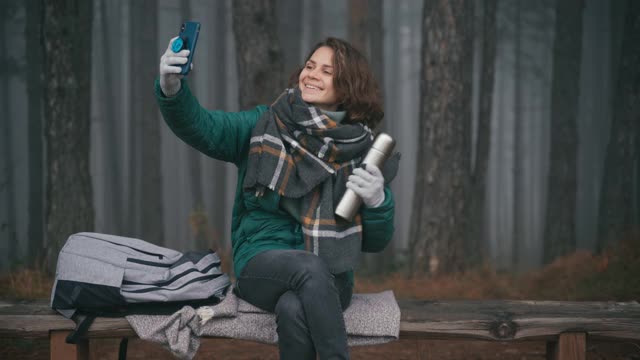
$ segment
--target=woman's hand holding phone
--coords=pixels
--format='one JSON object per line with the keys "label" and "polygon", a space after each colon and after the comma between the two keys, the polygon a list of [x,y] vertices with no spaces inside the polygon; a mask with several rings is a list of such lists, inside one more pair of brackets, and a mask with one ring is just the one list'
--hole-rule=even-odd
{"label": "woman's hand holding phone", "polygon": [[[181,89],[181,84],[180,80],[185,76],[181,74],[182,69],[180,65],[185,65],[188,61],[188,57],[191,51],[184,49],[176,53],[172,49],[172,43],[179,37],[175,37],[170,40],[167,49],[160,59],[159,71],[160,75],[160,86],[165,96],[170,97],[175,95]],[[193,63],[191,63],[191,70],[193,67]]]}

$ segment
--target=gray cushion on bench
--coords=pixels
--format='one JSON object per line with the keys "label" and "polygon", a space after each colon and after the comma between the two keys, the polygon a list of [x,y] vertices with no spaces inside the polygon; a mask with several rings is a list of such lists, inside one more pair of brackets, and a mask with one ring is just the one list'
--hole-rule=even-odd
{"label": "gray cushion on bench", "polygon": [[[221,303],[205,310],[213,310],[212,318],[204,322],[195,309],[187,306],[170,316],[152,315],[133,315],[125,317],[141,339],[159,343],[167,348],[180,358],[190,359],[194,357],[199,345],[199,336],[222,337],[257,341],[275,345],[278,341],[276,330],[275,314],[264,311],[236,297],[232,291],[228,291],[226,297]],[[398,339],[400,327],[400,310],[392,291],[370,294],[354,294],[350,306],[344,313],[345,323],[348,336],[348,341],[350,346],[378,344]],[[200,307],[199,312],[204,310]]]}

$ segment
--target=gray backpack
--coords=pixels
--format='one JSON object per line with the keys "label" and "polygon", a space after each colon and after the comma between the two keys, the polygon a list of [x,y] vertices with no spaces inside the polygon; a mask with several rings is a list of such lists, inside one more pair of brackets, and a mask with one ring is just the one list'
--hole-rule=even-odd
{"label": "gray backpack", "polygon": [[77,326],[67,339],[67,343],[76,343],[78,339],[84,336],[94,318],[98,316],[122,316],[130,314],[171,314],[186,305],[194,307],[217,304],[223,299],[226,290],[230,284],[230,278],[220,270],[220,258],[214,251],[181,253],[177,251],[154,245],[138,239],[95,233],[78,233],[70,236],[59,254],[55,278],[51,298],[51,307],[66,317],[74,320]]}

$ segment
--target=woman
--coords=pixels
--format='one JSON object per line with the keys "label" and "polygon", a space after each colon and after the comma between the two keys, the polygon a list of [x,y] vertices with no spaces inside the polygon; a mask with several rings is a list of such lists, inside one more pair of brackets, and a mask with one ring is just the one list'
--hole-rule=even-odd
{"label": "woman", "polygon": [[[321,359],[349,359],[347,339],[342,312],[350,304],[353,284],[353,273],[360,251],[376,252],[385,248],[393,233],[394,202],[392,194],[380,170],[374,166],[355,167],[370,147],[373,139],[370,129],[381,121],[383,114],[377,85],[364,57],[347,42],[332,37],[314,46],[301,69],[295,73],[293,84],[269,107],[262,105],[251,110],[239,112],[208,111],[201,107],[182,78],[179,65],[186,63],[188,49],[174,54],[170,44],[160,63],[160,77],[155,86],[157,99],[164,118],[176,135],[195,148],[211,157],[236,164],[238,168],[238,180],[232,219],[232,237],[234,270],[237,277],[235,289],[239,296],[254,305],[276,314],[280,359],[316,359],[316,352]],[[354,190],[363,200],[363,206],[352,222],[335,219],[333,211],[346,187]]]}

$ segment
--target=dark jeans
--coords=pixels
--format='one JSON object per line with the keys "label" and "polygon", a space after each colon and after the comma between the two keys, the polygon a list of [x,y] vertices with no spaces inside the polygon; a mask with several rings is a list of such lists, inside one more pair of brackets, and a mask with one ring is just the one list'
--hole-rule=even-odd
{"label": "dark jeans", "polygon": [[236,283],[237,295],[253,305],[276,314],[280,358],[284,360],[291,359],[316,359],[316,351],[321,359],[349,359],[346,333],[342,311],[347,308],[351,300],[352,292],[346,273],[334,275],[330,273],[325,263],[314,254],[301,250],[269,250],[254,256],[244,268]]}

